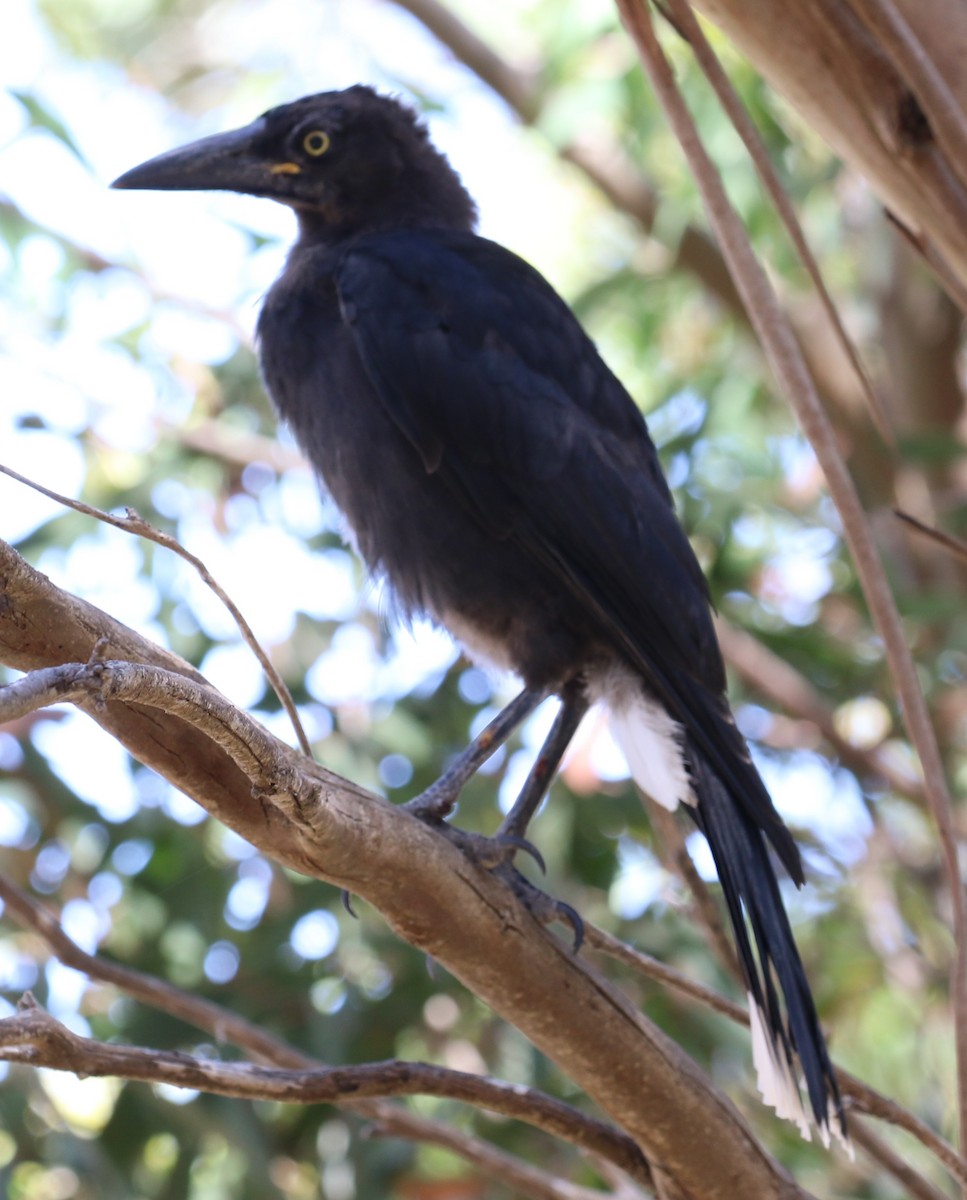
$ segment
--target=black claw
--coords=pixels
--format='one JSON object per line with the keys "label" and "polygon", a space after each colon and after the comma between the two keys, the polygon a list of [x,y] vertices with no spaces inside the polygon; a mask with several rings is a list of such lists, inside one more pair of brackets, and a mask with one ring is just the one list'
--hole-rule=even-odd
{"label": "black claw", "polygon": [[574,935],[572,953],[577,954],[583,944],[585,937],[585,924],[579,913],[572,906],[549,895],[537,888],[514,868],[510,868],[503,876],[519,898],[525,905],[535,918],[545,925],[558,921],[564,922],[570,926]]}
{"label": "black claw", "polygon": [[[526,853],[535,861],[542,874],[546,875],[546,864],[542,855],[534,843],[524,838],[511,834],[498,834],[494,841],[502,846],[506,846]],[[508,854],[508,861],[513,856]]]}
{"label": "black claw", "polygon": [[358,917],[352,906],[352,896],[348,889],[342,889],[340,894],[342,904],[347,913],[354,919],[358,919]]}
{"label": "black claw", "polygon": [[456,845],[473,863],[503,878],[533,915],[544,924],[561,921],[569,925],[574,933],[572,952],[577,954],[584,942],[585,926],[580,914],[571,906],[548,895],[535,886],[512,865],[514,852],[524,851],[533,858],[542,871],[546,873],[545,861],[538,848],[526,839],[508,833],[487,837],[458,829],[444,822],[438,822],[437,826],[440,832]]}
{"label": "black claw", "polygon": [[575,908],[562,901],[554,900],[560,919],[567,923],[571,926],[574,936],[572,948],[572,954],[578,954],[585,940],[585,924],[582,917]]}

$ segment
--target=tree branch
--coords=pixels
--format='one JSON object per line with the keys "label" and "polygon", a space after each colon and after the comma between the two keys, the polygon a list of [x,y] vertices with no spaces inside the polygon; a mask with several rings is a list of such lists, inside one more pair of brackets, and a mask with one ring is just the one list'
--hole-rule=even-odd
{"label": "tree branch", "polygon": [[703,930],[707,942],[723,966],[737,982],[742,983],[744,979],[735,949],[723,922],[721,910],[712,897],[707,886],[696,869],[688,850],[684,834],[675,814],[646,797],[649,819],[657,832],[664,850],[663,861],[669,870],[680,880],[692,899],[692,913],[697,924]]}
{"label": "tree branch", "polygon": [[919,106],[924,110],[931,134],[939,142],[952,169],[959,179],[962,186],[967,187],[967,119],[943,76],[907,21],[891,0],[853,0],[864,22],[879,40],[906,81]]}
{"label": "tree branch", "polygon": [[757,129],[722,68],[687,0],[666,0],[677,28],[687,40],[703,73],[713,89],[724,111],[742,140],[776,212],[813,286],[834,341],[838,345],[851,369],[879,433],[887,443],[893,444],[895,440],[882,400],[875,391],[853,344],[843,325],[835,304],[828,290],[817,262],[806,240],[794,208],[779,180]]}
{"label": "tree branch", "polygon": [[[0,542],[0,661],[29,670],[57,665],[66,657],[84,662],[102,637],[111,660],[155,664],[201,687],[184,688],[178,702],[195,706],[190,719],[213,720],[226,742],[250,755],[253,776],[277,763],[279,774],[260,783],[254,798],[249,778],[222,748],[184,718],[134,702],[86,697],[78,703],[129,747],[269,857],[305,874],[351,889],[372,903],[402,937],[432,956],[543,1051],[689,1193],[710,1200],[729,1200],[738,1192],[768,1200],[801,1198],[804,1194],[763,1150],[737,1111],[675,1044],[643,1017],[608,981],[551,936],[500,878],[473,865],[451,842],[407,813],[357,789],[271,737],[243,715],[227,723],[211,697],[219,697],[191,668],[90,606],[62,592]],[[160,679],[142,671],[138,682],[155,687]]]}
{"label": "tree branch", "polygon": [[849,1073],[841,1071],[837,1077],[844,1100],[848,1099],[850,1106],[904,1130],[910,1133],[928,1148],[962,1186],[967,1186],[967,1161],[947,1142],[906,1109],[873,1089]]}
{"label": "tree branch", "polygon": [[[437,1122],[432,1122],[396,1108],[391,1119],[376,1121],[370,1132],[371,1137],[390,1134],[445,1148],[476,1166],[481,1171],[512,1189],[514,1194],[534,1200],[608,1200],[609,1194],[576,1185],[539,1170],[517,1158],[479,1139]],[[634,1195],[644,1200],[645,1194],[635,1188]]]}
{"label": "tree branch", "polygon": [[15,1015],[0,1020],[0,1059],[75,1073],[80,1076],[114,1077],[150,1083],[161,1083],[244,1100],[268,1100],[303,1105],[392,1096],[429,1095],[457,1100],[560,1133],[574,1124],[569,1106],[525,1087],[425,1063],[390,1061],[347,1066],[295,1069],[240,1062],[221,1062],[181,1052],[101,1042],[77,1035],[38,1006],[28,992]]}
{"label": "tree branch", "polygon": [[[686,976],[680,972],[629,946],[593,925],[587,925],[585,932],[587,945],[628,965],[648,978],[656,980],[675,992],[695,1001],[741,1025],[748,1027],[749,1017],[747,1009]],[[910,1112],[840,1067],[835,1067],[837,1078],[843,1097],[849,1100],[851,1107],[904,1130],[923,1144],[959,1182],[967,1182],[967,1161],[947,1142]],[[881,1142],[870,1132],[868,1139],[860,1142],[873,1153],[872,1142]],[[883,1162],[887,1169],[893,1171],[893,1167],[884,1154]]]}

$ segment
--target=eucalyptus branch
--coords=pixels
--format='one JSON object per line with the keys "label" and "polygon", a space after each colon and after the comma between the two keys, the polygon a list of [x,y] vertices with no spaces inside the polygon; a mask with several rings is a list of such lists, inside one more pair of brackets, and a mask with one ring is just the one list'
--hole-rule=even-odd
{"label": "eucalyptus branch", "polygon": [[918,534],[928,539],[960,559],[967,560],[967,541],[957,537],[945,531],[932,527],[910,514],[897,509],[895,515]]}
{"label": "eucalyptus branch", "polygon": [[884,1121],[908,1132],[925,1146],[963,1187],[967,1187],[967,1160],[952,1146],[906,1109],[878,1092],[847,1072],[839,1071],[837,1077],[844,1100],[848,1100],[850,1109],[855,1109]]}
{"label": "eucalyptus branch", "polygon": [[674,814],[664,807],[648,799],[647,806],[650,823],[659,835],[663,863],[680,881],[692,898],[692,915],[703,932],[707,942],[723,966],[737,982],[744,983],[744,977],[731,939],[725,929],[721,910],[711,895],[707,886],[696,869],[688,850],[683,832]]}
{"label": "eucalyptus branch", "polygon": [[711,222],[749,309],[750,315],[777,380],[795,412],[823,470],[843,528],[874,623],[884,642],[887,660],[910,736],[923,767],[927,798],[939,835],[946,880],[951,897],[956,951],[951,983],[955,1016],[961,1142],[967,1146],[967,902],[961,882],[957,838],[952,805],[939,748],[900,619],[868,522],[838,447],[835,433],[821,404],[797,344],[769,282],[750,245],[746,233],[725,192],[722,182],[704,147],[652,27],[648,6],[636,0],[618,0],[619,8],[640,52],[641,58],[699,186]]}
{"label": "eucalyptus branch", "polygon": [[92,980],[114,986],[143,1003],[208,1033],[217,1042],[234,1044],[259,1060],[277,1065],[298,1068],[321,1065],[281,1039],[225,1008],[175,986],[157,977],[85,951],[66,934],[59,920],[53,912],[0,874],[0,899],[3,905],[3,915],[40,936],[60,962],[87,975]]}
{"label": "eucalyptus branch", "polygon": [[[643,975],[745,1027],[749,1025],[748,1009],[629,945],[589,923],[585,928],[585,943],[598,951],[626,964]],[[851,1108],[863,1112],[909,1133],[931,1152],[958,1181],[967,1183],[967,1161],[954,1148],[908,1110],[841,1068],[836,1067],[836,1075],[843,1097],[849,1100]]]}
{"label": "eucalyptus branch", "polygon": [[[350,785],[259,729],[240,713],[238,728],[205,707],[213,693],[189,666],[55,585],[0,542],[0,579],[5,601],[0,610],[0,660],[23,670],[44,670],[70,656],[83,660],[103,637],[112,660],[145,660],[202,689],[200,695],[185,694],[188,721],[157,707],[86,693],[80,705],[143,761],[148,762],[270,858],[307,875],[346,887],[375,905],[399,935],[437,960],[547,1055],[654,1160],[681,1179],[686,1191],[710,1200],[729,1200],[739,1189],[762,1200],[800,1200],[804,1193],[762,1148],[741,1116],[683,1051],[647,1019],[618,989],[547,931],[501,878],[474,865],[452,842],[408,813]],[[199,718],[227,741],[225,751],[193,723]],[[281,776],[260,781],[257,772],[276,760],[281,766]],[[234,753],[251,756],[249,775],[239,770]],[[263,756],[260,737],[267,739],[269,755]],[[259,791],[252,796],[253,774]]]}
{"label": "eucalyptus branch", "polygon": [[211,574],[202,560],[188,550],[175,538],[151,525],[133,509],[127,508],[125,517],[119,517],[78,500],[56,492],[20,474],[8,466],[0,464],[0,472],[73,510],[124,531],[149,540],[173,552],[193,566],[201,579],[225,605],[236,624],[243,639],[255,655],[293,726],[301,749],[307,756],[312,757],[311,747],[289,689],[236,604]]}
{"label": "eucalyptus branch", "polygon": [[749,1026],[749,1015],[745,1007],[730,1000],[674,968],[631,946],[596,926],[586,923],[584,927],[586,945],[616,960],[624,963],[646,977],[662,984],[670,990],[682,995],[726,1016],[738,1024]]}
{"label": "eucalyptus branch", "polygon": [[941,286],[963,315],[967,317],[967,285],[952,263],[945,258],[934,243],[923,233],[906,224],[897,214],[887,210],[885,215],[887,219],[903,239],[927,264],[935,274]]}

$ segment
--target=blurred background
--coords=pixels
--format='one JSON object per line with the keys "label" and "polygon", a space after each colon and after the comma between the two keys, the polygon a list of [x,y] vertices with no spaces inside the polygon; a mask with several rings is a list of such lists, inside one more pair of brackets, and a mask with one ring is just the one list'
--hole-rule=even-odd
{"label": "blurred background", "polygon": [[[810,886],[786,897],[836,1059],[944,1132],[954,1083],[946,981],[949,947],[934,837],[883,665],[815,460],[772,385],[704,222],[691,182],[607,0],[508,0],[486,11],[461,0],[449,46],[426,24],[439,5],[350,0],[5,0],[0,72],[0,461],[43,484],[109,510],[130,506],[202,557],[242,610],[290,685],[321,762],[396,801],[418,792],[513,691],[513,682],[473,667],[438,630],[393,625],[386,599],[340,542],[337,517],[274,418],[260,385],[251,340],[260,298],[281,267],[295,222],[283,207],[230,195],[110,193],[112,178],[165,148],[244,123],[278,102],[363,81],[399,94],[419,109],[480,205],[480,231],[526,256],[566,296],[647,415],[683,519],[710,580],[730,663],[737,716],[781,810],[805,846]],[[0,733],[0,871],[58,909],[76,941],[227,1005],[333,1064],[403,1056],[488,1072],[572,1098],[573,1088],[516,1033],[359,904],[353,921],[330,888],[280,870],[135,761],[83,714],[50,709]],[[961,323],[949,302],[907,252],[870,192],[722,42],[715,43],[756,120],[886,404],[899,444],[884,448],[739,146],[672,34],[665,41],[731,194],[780,286],[881,539],[955,783],[964,779],[966,632],[959,562],[899,528],[892,507],[964,532]],[[244,1103],[161,1088],[0,1067],[0,1185],[13,1200],[109,1198],[507,1197],[441,1149],[361,1136],[362,1123],[333,1109]],[[707,947],[601,718],[592,713],[532,834],[549,864],[547,888],[595,922],[729,994],[736,992]],[[289,742],[293,733],[230,617],[183,560],[0,477],[0,535],[55,581],[193,662],[229,697]],[[732,1096],[803,1184],[884,1199],[904,1194],[869,1165],[832,1163],[759,1105],[744,1031],[639,979],[624,980],[631,994]],[[199,1051],[198,1033],[50,960],[39,939],[5,920],[0,941],[0,1013],[26,989],[74,1030],[100,1038]],[[465,790],[458,822],[491,831],[522,780],[554,712],[547,705]],[[534,1130],[429,1098],[411,1105],[591,1187],[593,1169]],[[700,874],[711,872],[698,834],[688,841]],[[930,1175],[916,1145],[895,1142]]]}

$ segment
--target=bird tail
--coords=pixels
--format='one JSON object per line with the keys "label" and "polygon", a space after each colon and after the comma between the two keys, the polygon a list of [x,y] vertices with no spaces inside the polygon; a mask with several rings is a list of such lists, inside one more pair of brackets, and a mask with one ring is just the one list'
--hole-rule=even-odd
{"label": "bird tail", "polygon": [[708,840],[726,901],[749,994],[753,1058],[760,1094],[779,1116],[796,1122],[805,1140],[811,1140],[810,1122],[799,1077],[804,1076],[806,1099],[824,1145],[829,1145],[831,1131],[851,1152],[841,1098],[808,983],[784,907],[763,832],[737,802],[700,754],[690,754],[698,805],[689,809]]}

